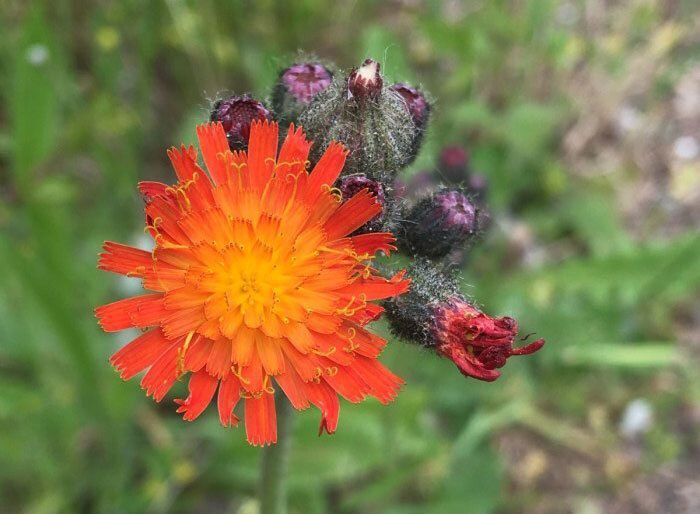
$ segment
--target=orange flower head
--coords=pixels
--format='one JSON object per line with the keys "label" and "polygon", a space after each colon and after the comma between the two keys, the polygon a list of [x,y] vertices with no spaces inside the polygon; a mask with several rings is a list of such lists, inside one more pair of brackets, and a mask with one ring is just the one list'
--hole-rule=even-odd
{"label": "orange flower head", "polygon": [[195,147],[171,148],[168,153],[179,181],[174,186],[145,181],[138,185],[146,200],[146,229],[156,243],[151,252],[107,241],[98,263],[101,269],[140,279],[150,293],[114,302],[95,309],[101,327],[108,332],[137,327],[145,332],[111,356],[111,362],[125,381],[147,368],[140,385],[159,402],[178,379],[189,373],[189,396],[176,402],[186,421],[196,419],[216,395],[220,423],[227,427],[240,421],[233,411],[239,401],[245,404],[245,426],[249,444],[264,445],[276,442],[275,388],[279,388],[297,410],[313,405],[321,411],[320,432],[334,433],[339,415],[339,396],[356,403],[371,395],[386,404],[396,396],[402,381],[376,360],[387,342],[364,328],[384,310],[371,301],[392,297],[407,291],[409,283],[401,272],[390,279],[380,277],[370,264],[377,252],[391,253],[394,239],[389,232],[348,236],[377,215],[382,208],[366,189],[343,202],[339,191],[333,187],[348,154],[343,145],[332,143],[309,174],[307,168],[310,145],[301,129],[291,126],[278,153],[278,125],[265,120],[252,123],[248,152],[231,151],[221,123],[199,125],[197,135],[208,175],[198,166]]}

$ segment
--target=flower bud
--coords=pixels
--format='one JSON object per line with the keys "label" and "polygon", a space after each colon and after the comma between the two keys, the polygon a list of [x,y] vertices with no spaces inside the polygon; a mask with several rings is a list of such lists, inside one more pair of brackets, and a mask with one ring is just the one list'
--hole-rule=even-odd
{"label": "flower bud", "polygon": [[372,59],[366,59],[360,68],[353,69],[348,78],[348,87],[347,85],[348,98],[355,98],[360,101],[369,100],[377,100],[381,94],[383,85],[383,79],[380,73],[380,64]]}
{"label": "flower bud", "polygon": [[518,324],[512,317],[492,317],[480,311],[459,292],[455,280],[428,262],[419,260],[408,270],[412,280],[411,291],[384,303],[385,312],[392,331],[396,336],[409,342],[420,345],[452,360],[463,375],[486,381],[493,381],[501,375],[497,369],[504,366],[509,357],[534,353],[544,345],[544,340],[539,339],[521,348],[512,348],[518,332]]}
{"label": "flower bud", "polygon": [[390,185],[398,171],[412,161],[415,152],[414,143],[417,129],[401,97],[383,86],[379,63],[369,60],[346,78],[336,78],[328,88],[318,94],[300,116],[298,121],[314,144],[310,158],[312,162],[320,157],[320,152],[333,140],[341,142],[350,150],[344,169],[344,175],[363,174],[370,179]]}
{"label": "flower bud", "polygon": [[283,70],[280,74],[272,96],[272,105],[278,119],[285,123],[296,122],[300,113],[309,105],[316,95],[328,88],[332,81],[333,75],[331,71],[321,63],[315,62],[308,63],[297,63]]}
{"label": "flower bud", "polygon": [[216,100],[210,117],[211,121],[218,121],[222,123],[225,132],[231,149],[244,149],[247,145],[250,134],[250,127],[252,122],[258,119],[271,119],[271,113],[262,103],[246,95],[240,96],[234,96],[224,99]]}
{"label": "flower bud", "polygon": [[361,191],[366,189],[375,197],[377,201],[382,207],[382,212],[378,214],[371,220],[357,230],[356,233],[375,232],[380,231],[383,225],[383,221],[386,214],[387,202],[384,186],[379,182],[368,178],[364,175],[351,175],[342,177],[338,186],[345,202]]}
{"label": "flower bud", "polygon": [[430,112],[430,105],[421,91],[405,83],[396,83],[389,88],[396,93],[402,98],[407,109],[411,115],[415,125],[422,130],[426,125],[428,121]]}
{"label": "flower bud", "polygon": [[416,130],[413,142],[413,152],[412,150],[413,160],[417,156],[423,139],[423,135],[428,123],[430,111],[430,105],[422,92],[407,84],[399,83],[391,86],[390,89],[400,96],[404,102],[406,108],[410,114],[414,123]]}
{"label": "flower bud", "polygon": [[479,227],[479,214],[478,209],[465,194],[458,190],[443,189],[421,200],[405,215],[401,225],[399,242],[403,250],[412,255],[437,259],[446,256],[453,250],[463,248],[470,238],[477,234]]}

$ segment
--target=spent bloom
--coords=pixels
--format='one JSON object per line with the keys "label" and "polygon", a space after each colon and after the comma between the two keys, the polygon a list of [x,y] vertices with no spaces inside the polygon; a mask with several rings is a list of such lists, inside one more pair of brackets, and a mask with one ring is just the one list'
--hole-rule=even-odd
{"label": "spent bloom", "polygon": [[364,327],[382,314],[383,308],[372,301],[393,297],[409,289],[402,271],[385,280],[370,265],[376,252],[390,253],[394,239],[390,233],[350,234],[380,213],[381,207],[365,188],[343,203],[339,193],[332,187],[342,170],[348,152],[341,144],[331,143],[310,173],[306,169],[310,144],[302,130],[291,126],[278,153],[278,124],[253,120],[247,152],[231,151],[222,123],[203,124],[196,129],[207,173],[198,165],[195,147],[171,148],[168,153],[178,179],[174,185],[149,182],[139,184],[146,200],[147,231],[154,237],[155,249],[147,251],[107,241],[99,260],[99,269],[141,279],[149,293],[97,307],[97,319],[106,332],[140,327],[145,332],[111,356],[111,362],[125,381],[147,369],[140,386],[157,401],[162,400],[176,381],[188,375],[189,396],[176,401],[186,421],[199,417],[215,396],[221,425],[230,426],[240,422],[233,409],[242,402],[247,439],[253,445],[276,443],[275,388],[279,388],[293,406],[301,410],[313,405],[321,411],[320,431],[335,432],[339,413],[339,395],[354,403],[372,395],[384,404],[393,400],[403,382],[376,359],[387,342]]}
{"label": "spent bloom", "polygon": [[458,295],[437,304],[433,307],[435,349],[437,353],[450,359],[458,368],[462,374],[485,381],[493,381],[501,375],[498,369],[503,367],[510,356],[533,354],[544,345],[544,339],[539,339],[521,348],[513,348],[513,344],[518,332],[518,325],[515,319],[508,317],[492,317],[482,312]]}
{"label": "spent bloom", "polygon": [[501,375],[498,369],[504,366],[509,357],[534,353],[544,345],[544,339],[539,339],[521,348],[513,348],[519,330],[517,321],[509,317],[492,317],[479,310],[459,292],[456,282],[438,267],[426,260],[417,260],[409,271],[413,281],[410,292],[385,302],[387,316],[393,333],[408,342],[419,345],[452,361],[463,375],[486,381],[493,381]]}

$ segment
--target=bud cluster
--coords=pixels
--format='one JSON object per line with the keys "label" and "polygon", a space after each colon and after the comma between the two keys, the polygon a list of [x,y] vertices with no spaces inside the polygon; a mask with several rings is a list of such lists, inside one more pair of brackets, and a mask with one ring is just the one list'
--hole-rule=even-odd
{"label": "bud cluster", "polygon": [[[272,91],[268,109],[265,104],[247,95],[224,98],[214,104],[210,119],[223,123],[231,149],[246,149],[252,120],[273,118],[282,123],[301,125],[313,144],[310,157],[312,167],[332,141],[342,142],[349,151],[342,174],[336,183],[327,186],[336,188],[342,201],[346,201],[361,191],[368,190],[382,207],[382,211],[353,234],[388,231],[396,233],[398,248],[413,261],[411,272],[413,282],[410,292],[386,302],[385,307],[392,331],[399,338],[417,344],[453,361],[464,375],[487,381],[494,380],[509,357],[535,352],[545,341],[539,340],[520,348],[512,347],[518,332],[517,321],[508,317],[489,317],[462,295],[448,267],[459,259],[487,224],[488,218],[485,202],[488,184],[484,176],[473,172],[467,150],[455,145],[444,148],[440,154],[435,170],[419,172],[407,181],[398,175],[418,156],[429,122],[432,106],[424,92],[406,83],[386,84],[379,62],[368,59],[345,75],[322,62],[297,62],[282,70]],[[438,178],[444,180],[448,186],[440,184]]]}
{"label": "bud cluster", "polygon": [[[314,149],[319,153],[332,141],[339,141],[345,144],[350,151],[344,170],[345,174],[365,174],[368,178],[390,184],[398,173],[413,161],[419,149],[424,126],[427,122],[428,110],[426,98],[415,89],[415,95],[420,96],[424,104],[419,126],[412,113],[411,107],[400,93],[385,84],[380,72],[380,63],[369,59],[345,77],[336,77],[329,87],[317,95],[299,117],[299,122],[315,142]],[[312,153],[312,160],[319,157]]]}

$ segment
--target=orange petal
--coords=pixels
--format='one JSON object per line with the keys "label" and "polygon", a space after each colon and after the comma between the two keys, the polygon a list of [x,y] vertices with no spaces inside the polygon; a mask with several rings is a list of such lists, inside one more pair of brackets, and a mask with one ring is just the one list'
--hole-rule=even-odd
{"label": "orange petal", "polygon": [[402,379],[392,373],[377,360],[362,357],[358,357],[352,367],[347,369],[363,381],[370,387],[372,396],[376,397],[381,403],[386,404],[391,402],[398,394],[400,387],[405,383]]}
{"label": "orange petal", "polygon": [[272,176],[277,155],[278,137],[278,123],[266,120],[256,120],[251,123],[248,151],[248,168],[252,187],[261,192]]}
{"label": "orange petal", "polygon": [[253,350],[249,364],[241,369],[239,377],[243,388],[250,393],[258,393],[263,391],[264,370],[257,352]]}
{"label": "orange petal", "polygon": [[342,321],[342,319],[338,316],[325,315],[313,312],[308,315],[307,324],[308,328],[316,332],[323,334],[332,334],[336,332]]}
{"label": "orange petal", "polygon": [[227,138],[222,125],[219,121],[215,123],[207,123],[197,126],[196,130],[202,155],[207,168],[215,184],[223,184],[227,182],[227,168],[221,156],[225,153],[230,152]]}
{"label": "orange petal", "polygon": [[369,303],[366,307],[355,312],[349,319],[357,323],[362,326],[367,324],[380,318],[384,311],[384,308],[377,304]]}
{"label": "orange petal", "polygon": [[237,378],[231,374],[224,378],[220,383],[217,401],[220,422],[224,427],[237,426],[239,419],[232,413],[240,398],[240,384]]}
{"label": "orange petal", "polygon": [[231,341],[223,338],[214,342],[211,352],[207,361],[206,369],[208,373],[218,378],[224,377],[230,369],[231,365]]}
{"label": "orange petal", "polygon": [[324,380],[339,394],[347,400],[353,403],[358,403],[365,399],[366,395],[371,393],[371,389],[364,381],[360,379],[354,374],[349,372],[349,367],[341,366],[332,366],[334,372],[324,375]]}
{"label": "orange petal", "polygon": [[110,362],[119,373],[122,380],[128,380],[144,369],[152,365],[155,361],[168,347],[171,342],[166,339],[160,329],[153,329],[141,335],[123,347],[111,356]]}
{"label": "orange petal", "polygon": [[257,331],[256,336],[256,348],[262,364],[265,370],[268,375],[276,375],[284,371],[284,358],[280,346],[279,340],[274,339],[263,335]]}
{"label": "orange petal", "polygon": [[299,171],[303,170],[311,147],[311,142],[307,140],[301,127],[295,128],[293,122],[289,128],[278,157],[278,167],[285,163],[301,163],[296,165],[288,167],[284,167],[278,168],[278,172],[285,176],[287,173]]}
{"label": "orange petal", "polygon": [[382,207],[368,190],[364,189],[356,194],[350,199],[341,205],[326,221],[324,225],[327,235],[328,240],[333,240],[347,235],[360,227],[373,218],[382,211]]}
{"label": "orange petal", "polygon": [[184,339],[180,339],[169,346],[159,357],[144,376],[141,382],[141,386],[146,392],[147,396],[152,396],[156,402],[159,402],[167,393],[177,379],[179,374],[178,369],[179,353],[180,349],[184,342]]}
{"label": "orange petal", "polygon": [[152,309],[162,309],[163,295],[159,293],[154,294],[148,294],[121,300],[96,308],[95,313],[103,330],[110,332],[123,330],[127,328],[152,326],[156,324],[152,318],[147,316],[140,316],[140,313],[147,311],[150,313]]}
{"label": "orange petal", "polygon": [[361,278],[350,284],[336,291],[339,294],[350,296],[358,296],[362,294],[367,301],[388,298],[404,293],[409,289],[410,283],[410,279],[404,279],[405,271],[401,271],[393,276],[390,280],[379,276],[371,276],[365,280]]}
{"label": "orange petal", "polygon": [[158,196],[162,196],[167,194],[168,185],[160,182],[152,181],[140,181],[138,185],[139,192],[144,196],[146,201],[149,202],[153,198]]}
{"label": "orange petal", "polygon": [[274,395],[269,393],[263,393],[259,398],[253,397],[247,398],[245,402],[245,420],[246,432],[248,443],[257,446],[262,446],[271,444],[277,442],[277,431],[276,412],[274,399]]}
{"label": "orange petal", "polygon": [[198,372],[205,366],[211,353],[213,347],[214,341],[196,334],[192,339],[188,347],[185,351],[184,366],[185,371]]}
{"label": "orange petal", "polygon": [[334,184],[343,168],[348,152],[345,146],[337,142],[331,142],[323,155],[319,160],[309,176],[306,186],[306,193],[305,197],[307,203],[313,205],[322,193],[324,185],[331,186]]}
{"label": "orange petal", "polygon": [[255,331],[244,326],[240,328],[232,339],[232,350],[231,357],[234,362],[241,366],[247,366],[250,362],[255,346]]}
{"label": "orange petal", "polygon": [[329,385],[324,382],[317,383],[315,382],[309,382],[304,385],[306,394],[309,399],[321,412],[321,419],[319,429],[319,437],[324,431],[330,435],[335,432],[337,427],[340,406],[337,394],[332,389]]}
{"label": "orange petal", "polygon": [[291,363],[287,363],[285,367],[285,372],[274,377],[276,381],[293,406],[298,410],[302,410],[309,407],[309,402],[305,392],[304,383],[294,369]]}
{"label": "orange petal", "polygon": [[192,179],[195,173],[202,175],[204,175],[197,163],[197,151],[191,144],[188,148],[183,145],[182,144],[180,149],[172,147],[166,152],[171,162],[179,181],[184,183]]}
{"label": "orange petal", "polygon": [[141,277],[146,268],[151,268],[153,264],[151,253],[140,249],[117,243],[106,241],[103,246],[103,253],[99,254],[98,269],[109,271],[123,275]]}
{"label": "orange petal", "polygon": [[291,363],[298,374],[304,382],[308,382],[314,379],[317,374],[317,370],[319,365],[315,355],[310,353],[306,355],[302,354],[291,344],[286,344],[281,346],[288,363]]}
{"label": "orange petal", "polygon": [[[243,321],[243,315],[239,308],[235,310],[226,312],[219,318],[219,327],[222,333],[226,338],[233,339],[235,338]],[[222,307],[226,308],[225,300],[221,300]]]}
{"label": "orange petal", "polygon": [[204,370],[191,374],[188,387],[190,393],[186,399],[176,399],[175,401],[179,406],[177,413],[183,413],[183,419],[187,421],[193,421],[204,411],[211,401],[216,390],[219,380],[208,373]]}
{"label": "orange petal", "polygon": [[300,353],[307,354],[314,344],[314,340],[312,335],[309,331],[305,324],[292,321],[283,327],[285,337],[289,340]]}
{"label": "orange petal", "polygon": [[196,308],[173,311],[168,317],[163,320],[162,325],[165,333],[168,338],[183,336],[191,332],[196,331],[201,324],[206,321],[202,307],[196,307]]}
{"label": "orange petal", "polygon": [[382,251],[384,255],[389,256],[391,252],[396,250],[396,248],[393,244],[396,240],[394,236],[390,233],[367,233],[354,236],[350,238],[354,249],[358,255],[368,254],[373,255],[378,251]]}

